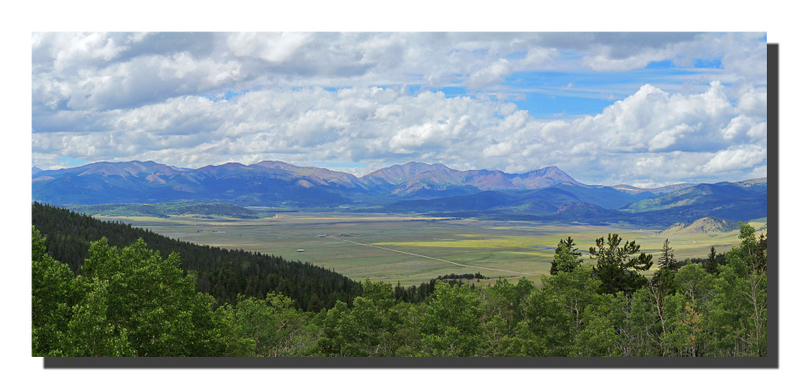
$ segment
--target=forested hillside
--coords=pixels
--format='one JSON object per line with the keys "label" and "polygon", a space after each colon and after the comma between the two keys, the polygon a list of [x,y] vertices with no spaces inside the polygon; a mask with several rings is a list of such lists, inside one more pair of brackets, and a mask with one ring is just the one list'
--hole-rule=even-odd
{"label": "forested hillside", "polygon": [[184,272],[193,274],[198,291],[210,293],[220,303],[235,303],[237,294],[262,298],[272,291],[293,298],[300,309],[317,311],[325,307],[330,308],[339,300],[349,303],[360,293],[360,285],[340,274],[308,263],[288,261],[279,256],[193,244],[173,239],[122,223],[102,221],[57,207],[33,203],[32,223],[45,238],[46,252],[60,262],[67,264],[73,272],[82,273],[81,266],[88,256],[91,242],[106,238],[109,245],[121,248],[142,239],[146,242],[148,248],[160,252],[163,258],[174,252],[180,256],[180,265]]}
{"label": "forested hillside", "polygon": [[94,215],[99,214],[109,216],[151,216],[167,218],[173,215],[183,215],[190,214],[206,216],[215,215],[241,219],[256,219],[260,217],[271,217],[275,214],[267,213],[261,213],[242,207],[224,203],[182,202],[176,202],[172,203],[140,204],[137,203],[123,204],[79,205],[67,206],[67,208],[82,214]]}
{"label": "forested hillside", "polygon": [[[543,276],[541,288],[524,278],[515,285],[501,279],[494,286],[452,285],[454,279],[483,277],[479,275],[447,275],[421,288],[431,296],[421,299],[408,296],[403,288],[365,281],[359,296],[328,303],[330,294],[315,295],[322,306],[317,313],[307,295],[311,289],[338,296],[355,296],[355,284],[333,272],[276,258],[190,245],[116,223],[103,223],[56,208],[34,204],[34,217],[49,233],[43,234],[34,227],[32,238],[33,355],[41,356],[568,356],[620,356],[731,357],[767,355],[767,240],[747,224],[740,223],[740,245],[720,256],[712,249],[703,265],[677,262],[667,239],[658,255],[643,253],[634,241],[625,241],[615,233],[597,239],[586,258],[570,238],[560,242],[553,258],[551,276]],[[297,282],[299,287],[253,293],[229,301],[229,288],[249,290],[255,280],[269,280],[273,273],[257,272],[243,276],[249,268],[278,268],[279,283]],[[89,235],[115,233],[114,241],[129,240],[120,251],[111,244],[111,236],[89,243]],[[86,252],[62,252],[57,248],[76,247],[75,242],[86,243]],[[341,279],[340,289],[318,286]],[[641,274],[657,264],[658,270],[652,278]],[[197,274],[185,271],[188,263],[196,267]],[[63,255],[71,260],[59,261],[53,257]],[[62,261],[76,266],[77,274]]]}

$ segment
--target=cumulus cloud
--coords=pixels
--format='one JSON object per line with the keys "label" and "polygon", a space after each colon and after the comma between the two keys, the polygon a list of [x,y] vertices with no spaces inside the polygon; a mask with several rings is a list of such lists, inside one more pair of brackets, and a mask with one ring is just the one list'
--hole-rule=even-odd
{"label": "cumulus cloud", "polygon": [[[756,85],[765,83],[765,44],[749,34],[638,34],[582,33],[576,34],[536,33],[315,33],[169,33],[153,34],[131,33],[46,33],[33,35],[34,104],[49,109],[110,109],[131,107],[189,94],[206,94],[232,89],[243,90],[276,86],[293,87],[325,86],[332,87],[415,84],[442,86],[455,84],[478,89],[501,83],[514,71],[578,71],[582,70],[613,71],[642,68],[653,61],[676,59],[690,65],[693,59],[721,59],[725,74],[712,74],[717,79],[729,76]],[[562,55],[563,50],[572,51],[571,55]]]}
{"label": "cumulus cloud", "polygon": [[[584,182],[609,184],[644,178],[665,183],[732,173],[761,164],[765,154],[765,146],[739,137],[724,137],[730,128],[754,138],[763,134],[766,124],[738,114],[715,82],[702,94],[686,96],[667,93],[646,84],[636,94],[608,106],[601,114],[549,121],[535,119],[522,110],[514,110],[510,115],[498,116],[508,105],[467,97],[449,98],[442,92],[409,93],[399,88],[354,88],[331,91],[319,88],[254,91],[235,99],[214,101],[203,97],[174,98],[162,103],[93,116],[90,127],[108,128],[102,132],[57,131],[35,134],[33,145],[35,155],[53,155],[92,160],[153,159],[163,163],[194,167],[231,161],[256,162],[261,159],[277,159],[302,165],[320,161],[357,162],[376,168],[414,160],[444,163],[454,168],[487,168],[521,172],[555,164]],[[349,170],[361,174],[369,173],[367,167]],[[744,149],[741,142],[752,143]]]}
{"label": "cumulus cloud", "polygon": [[722,151],[714,155],[712,159],[697,169],[707,173],[714,173],[732,170],[751,168],[762,163],[766,159],[767,155],[766,149],[757,145],[738,145]]}
{"label": "cumulus cloud", "polygon": [[512,69],[509,61],[503,58],[480,70],[470,74],[466,82],[466,85],[473,89],[479,89],[488,85],[495,84],[501,82],[504,78],[512,73]]}
{"label": "cumulus cloud", "polygon": [[[268,158],[309,165],[328,162],[357,163],[359,168],[341,168],[357,174],[411,160],[443,163],[454,168],[500,169],[516,173],[556,164],[582,182],[601,184],[630,183],[653,185],[692,180],[720,181],[750,176],[764,170],[766,142],[766,92],[764,75],[757,66],[765,50],[757,35],[733,34],[453,34],[449,33],[193,34],[33,34],[33,164],[45,168],[59,165],[62,157],[86,160],[152,160],[172,165],[194,167],[233,161],[252,163]],[[563,116],[555,120],[541,120],[513,103],[528,92],[525,86],[513,89],[518,72],[542,71],[585,72],[643,68],[653,61],[669,59],[690,67],[695,59],[719,59],[722,68],[697,74],[690,82],[707,81],[677,93],[653,84],[637,85],[635,93],[603,92],[612,101],[596,115]],[[574,93],[573,83],[586,84],[584,78],[549,86],[563,93]],[[453,95],[434,90],[438,87],[460,87],[467,92]]]}
{"label": "cumulus cloud", "polygon": [[766,88],[750,88],[738,98],[737,107],[742,113],[750,116],[761,117],[759,118],[765,117],[767,110],[767,105]]}
{"label": "cumulus cloud", "polygon": [[697,131],[702,126],[698,125],[692,126],[682,123],[670,129],[660,132],[649,140],[649,151],[656,151],[665,149],[675,144],[680,139],[684,139],[688,133]]}
{"label": "cumulus cloud", "polygon": [[583,65],[596,71],[622,71],[645,68],[649,63],[669,60],[678,66],[691,67],[697,60],[712,61],[719,60],[721,68],[734,72],[739,77],[756,78],[765,83],[765,42],[758,39],[764,37],[766,33],[736,33],[724,34],[706,33],[692,34],[688,33],[669,34],[647,33],[598,33],[585,35],[588,43],[584,48],[586,54],[582,59]]}
{"label": "cumulus cloud", "polygon": [[309,41],[311,35],[307,33],[268,33],[264,34],[250,33],[236,33],[230,35],[227,40],[227,45],[235,56],[253,56],[269,62],[274,62],[279,63],[284,61],[296,51],[300,47]]}

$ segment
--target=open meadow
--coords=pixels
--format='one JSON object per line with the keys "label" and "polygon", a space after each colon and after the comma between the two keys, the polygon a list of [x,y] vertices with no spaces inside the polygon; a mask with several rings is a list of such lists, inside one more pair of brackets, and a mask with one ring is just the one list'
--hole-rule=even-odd
{"label": "open meadow", "polygon": [[[618,233],[625,240],[635,240],[644,252],[651,253],[656,264],[664,239],[669,238],[677,260],[706,257],[712,245],[719,252],[725,252],[738,243],[738,230],[719,234],[676,234],[669,236],[657,232],[624,225],[594,226],[570,224],[544,224],[539,222],[433,218],[416,215],[337,213],[284,212],[270,218],[250,219],[185,215],[166,218],[133,216],[129,217],[94,216],[104,220],[118,220],[170,237],[193,243],[279,255],[290,260],[310,262],[341,273],[357,281],[367,279],[405,285],[417,285],[438,276],[450,274],[480,273],[490,278],[480,283],[493,282],[502,276],[515,283],[522,276],[540,283],[540,276],[548,273],[558,240],[571,236],[581,252],[596,244],[595,240],[610,233]],[[753,226],[757,229],[763,228],[764,222],[753,222]],[[651,276],[655,267],[646,274]],[[586,252],[582,258],[589,260]]]}

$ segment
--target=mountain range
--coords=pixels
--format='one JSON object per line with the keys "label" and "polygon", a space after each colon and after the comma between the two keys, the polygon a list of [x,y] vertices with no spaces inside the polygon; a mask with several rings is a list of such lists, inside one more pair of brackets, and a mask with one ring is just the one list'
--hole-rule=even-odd
{"label": "mountain range", "polygon": [[606,186],[582,184],[555,166],[519,173],[507,173],[495,170],[455,170],[444,165],[410,162],[377,170],[362,177],[318,167],[301,167],[277,161],[264,161],[250,165],[231,163],[194,169],[174,167],[152,162],[100,162],[78,167],[54,170],[33,169],[32,180],[33,200],[53,204],[158,203],[184,201],[224,202],[241,206],[266,206],[284,208],[340,209],[470,216],[478,215],[491,218],[528,219],[546,218],[567,221],[610,222],[627,222],[642,224],[688,222],[702,217],[711,216],[733,220],[746,220],[766,216],[766,178],[735,183],[697,184],[686,183],[657,188],[639,188],[627,185]]}

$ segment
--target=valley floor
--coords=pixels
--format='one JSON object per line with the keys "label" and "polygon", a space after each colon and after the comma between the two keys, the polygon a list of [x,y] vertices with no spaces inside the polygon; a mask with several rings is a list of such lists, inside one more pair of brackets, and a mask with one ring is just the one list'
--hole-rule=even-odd
{"label": "valley floor", "polygon": [[[664,239],[669,239],[677,260],[706,257],[712,245],[720,253],[739,243],[737,230],[719,234],[676,234],[669,236],[650,230],[621,225],[599,226],[529,222],[434,218],[416,215],[288,212],[270,218],[252,219],[239,219],[220,217],[175,216],[168,218],[94,216],[104,220],[119,220],[170,237],[194,243],[280,255],[286,259],[310,262],[341,273],[357,281],[367,279],[404,285],[418,285],[438,276],[450,274],[479,273],[490,278],[480,283],[494,283],[500,276],[514,282],[523,277],[539,282],[541,274],[548,274],[554,252],[547,249],[556,247],[559,241],[570,236],[576,241],[578,249],[588,251],[597,238],[616,232],[625,240],[634,240],[641,245],[641,249],[657,258]],[[763,227],[763,223],[752,222],[756,229]],[[646,274],[654,273],[655,267]]]}

